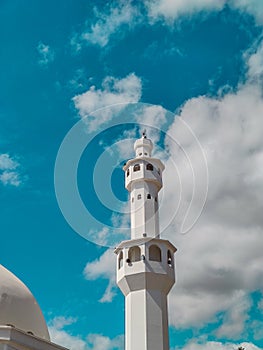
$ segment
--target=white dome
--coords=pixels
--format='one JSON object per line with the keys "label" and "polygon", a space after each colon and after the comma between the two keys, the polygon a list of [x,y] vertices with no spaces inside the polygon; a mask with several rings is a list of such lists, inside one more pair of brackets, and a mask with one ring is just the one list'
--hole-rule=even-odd
{"label": "white dome", "polygon": [[30,290],[14,275],[0,264],[0,325],[12,325],[26,332],[31,332],[35,335],[46,340],[50,340],[47,326],[40,308]]}

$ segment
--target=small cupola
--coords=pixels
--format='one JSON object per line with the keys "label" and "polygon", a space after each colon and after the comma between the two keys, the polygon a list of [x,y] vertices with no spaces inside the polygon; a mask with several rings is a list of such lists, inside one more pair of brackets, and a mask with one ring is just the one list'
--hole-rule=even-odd
{"label": "small cupola", "polygon": [[146,133],[146,131],[143,131],[142,136],[141,138],[136,140],[134,144],[134,148],[136,155],[136,157],[151,157],[151,153],[153,148],[153,145],[151,140],[147,138]]}

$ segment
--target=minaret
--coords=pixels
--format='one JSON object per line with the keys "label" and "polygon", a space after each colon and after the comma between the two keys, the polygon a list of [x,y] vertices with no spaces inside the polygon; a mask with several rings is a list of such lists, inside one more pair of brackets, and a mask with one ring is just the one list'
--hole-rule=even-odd
{"label": "minaret", "polygon": [[176,248],[167,240],[160,239],[158,211],[158,193],[162,187],[162,173],[164,166],[160,160],[150,156],[154,145],[144,132],[141,138],[134,143],[135,158],[128,161],[123,168],[125,172],[125,185],[130,194],[131,222],[131,239],[123,242],[114,250],[117,255],[117,283],[125,297],[125,350],[169,350],[167,296],[175,281],[174,255]]}

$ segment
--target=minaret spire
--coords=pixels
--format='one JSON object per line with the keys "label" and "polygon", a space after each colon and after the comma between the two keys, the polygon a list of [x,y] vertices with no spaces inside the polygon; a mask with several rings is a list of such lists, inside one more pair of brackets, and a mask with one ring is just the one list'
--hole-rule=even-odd
{"label": "minaret spire", "polygon": [[125,172],[125,187],[130,193],[131,223],[131,239],[123,242],[116,248],[117,260],[117,284],[125,296],[126,332],[126,340],[125,350],[169,350],[168,323],[167,296],[175,281],[174,256],[176,249],[169,241],[160,239],[158,208],[158,193],[162,187],[162,173],[165,167],[160,160],[151,156],[153,146],[152,141],[148,139],[144,130],[141,138],[137,139],[134,144],[135,158],[129,160],[123,168]]}

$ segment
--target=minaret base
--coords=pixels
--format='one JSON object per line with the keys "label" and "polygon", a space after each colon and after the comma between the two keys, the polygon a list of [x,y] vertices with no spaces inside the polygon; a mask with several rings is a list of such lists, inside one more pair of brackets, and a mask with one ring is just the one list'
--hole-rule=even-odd
{"label": "minaret base", "polygon": [[167,295],[157,290],[140,290],[129,293],[125,298],[126,310],[126,337],[125,344],[126,342],[125,350],[169,350],[168,324],[167,307]]}

